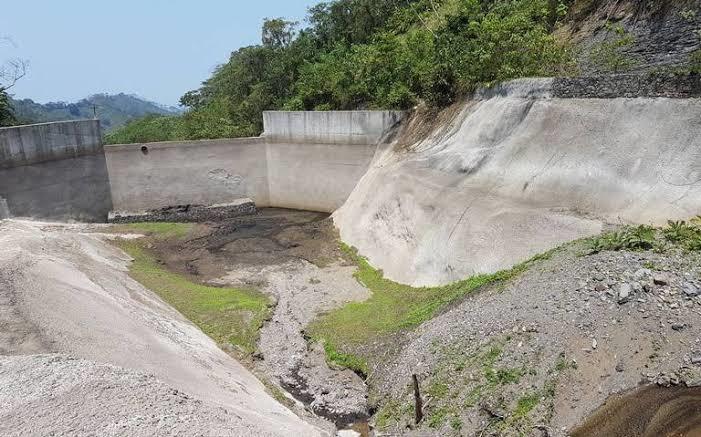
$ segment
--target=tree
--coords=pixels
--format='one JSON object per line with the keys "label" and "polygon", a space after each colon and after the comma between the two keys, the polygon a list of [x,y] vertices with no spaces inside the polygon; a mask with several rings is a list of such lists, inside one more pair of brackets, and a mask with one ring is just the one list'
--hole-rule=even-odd
{"label": "tree", "polygon": [[298,23],[292,21],[288,21],[281,18],[265,18],[262,29],[262,42],[263,46],[271,48],[283,48],[288,46],[293,41],[295,34],[295,29]]}
{"label": "tree", "polygon": [[5,89],[0,87],[0,126],[4,126],[13,125],[16,121],[15,117],[13,113],[11,105],[9,96],[5,90]]}
{"label": "tree", "polygon": [[[20,79],[26,75],[27,67],[26,61],[15,58],[7,60],[0,65],[0,126],[13,125],[16,121],[13,112],[9,95],[7,91],[15,85]],[[4,37],[0,41],[6,43],[14,45],[10,38]]]}

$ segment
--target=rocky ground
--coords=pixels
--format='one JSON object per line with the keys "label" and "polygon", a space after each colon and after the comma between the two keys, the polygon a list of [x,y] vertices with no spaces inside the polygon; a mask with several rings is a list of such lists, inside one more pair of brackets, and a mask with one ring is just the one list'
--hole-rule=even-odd
{"label": "rocky ground", "polygon": [[[587,245],[580,242],[564,247],[508,284],[481,291],[393,343],[402,343],[392,359],[376,368],[369,382],[373,395],[384,399],[376,420],[378,427],[400,434],[461,435],[564,435],[581,423],[612,395],[646,383],[665,387],[701,384],[701,282],[701,259],[698,253],[675,248],[662,253],[650,251],[607,251],[586,255]],[[409,385],[411,374],[418,374],[425,404],[425,416],[420,426],[413,426],[413,393]]]}
{"label": "rocky ground", "polygon": [[[374,354],[367,384],[353,372],[328,366],[322,348],[304,338],[304,327],[321,313],[368,296],[368,291],[353,279],[354,268],[338,249],[334,227],[324,214],[270,209],[255,216],[217,223],[199,224],[186,240],[157,242],[151,247],[169,268],[213,284],[254,285],[274,298],[276,305],[272,319],[264,324],[252,366],[264,376],[278,383],[315,413],[341,426],[361,421],[377,408],[370,421],[376,435],[618,435],[613,430],[645,430],[667,428],[672,415],[639,413],[662,411],[670,405],[680,412],[701,409],[701,391],[682,392],[688,402],[680,406],[671,391],[644,390],[620,403],[628,407],[615,413],[616,420],[603,421],[592,415],[614,395],[624,393],[639,386],[684,389],[701,383],[701,254],[670,244],[664,250],[602,250],[594,253],[590,241],[571,242],[536,262],[521,275],[505,283],[492,284],[453,304],[437,317],[412,330],[400,332],[366,345]],[[414,424],[414,394],[410,383],[416,373],[423,401],[423,418],[418,426]],[[574,431],[590,417],[583,434]],[[691,422],[676,421],[682,427]]]}

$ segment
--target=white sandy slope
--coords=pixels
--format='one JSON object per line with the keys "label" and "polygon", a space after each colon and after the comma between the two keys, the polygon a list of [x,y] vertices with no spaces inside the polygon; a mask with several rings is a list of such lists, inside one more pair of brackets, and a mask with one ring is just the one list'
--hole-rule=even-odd
{"label": "white sandy slope", "polygon": [[391,279],[415,285],[435,285],[503,269],[566,241],[600,232],[604,223],[665,223],[667,219],[687,219],[701,212],[701,100],[656,98],[616,99],[550,99],[539,82],[523,81],[506,86],[504,95],[468,102],[455,120],[426,139],[408,147],[389,146],[378,150],[371,166],[343,206],[333,215],[343,240],[354,246]]}
{"label": "white sandy slope", "polygon": [[321,435],[320,431],[304,422],[264,392],[264,386],[242,366],[219,349],[213,341],[155,295],[130,278],[127,273],[129,258],[94,234],[81,233],[82,225],[55,225],[7,220],[0,222],[0,388],[0,435],[252,435]]}

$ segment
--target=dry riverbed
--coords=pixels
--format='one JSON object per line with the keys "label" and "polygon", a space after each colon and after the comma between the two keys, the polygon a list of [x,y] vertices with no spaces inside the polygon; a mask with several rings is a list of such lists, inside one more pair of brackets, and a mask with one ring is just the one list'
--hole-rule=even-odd
{"label": "dry riverbed", "polygon": [[[278,384],[317,415],[328,419],[341,428],[369,417],[366,389],[363,379],[351,370],[327,365],[323,346],[309,343],[303,334],[306,326],[321,313],[340,307],[349,302],[366,300],[371,293],[352,277],[356,267],[339,248],[336,233],[327,214],[277,209],[262,209],[258,214],[215,223],[185,224],[150,224],[118,225],[114,230],[147,233],[146,239],[124,241],[119,244],[138,260],[144,250],[153,255],[156,264],[190,282],[211,287],[210,291],[217,291],[219,287],[242,296],[238,301],[256,299],[259,292],[269,300],[267,305],[237,306],[237,312],[226,311],[224,306],[217,308],[217,315],[192,312],[193,300],[187,296],[171,296],[170,302],[200,326],[224,347],[232,343],[237,351],[237,356],[270,381]],[[224,318],[248,321],[247,326],[230,326],[219,319]],[[162,283],[162,272],[155,280]],[[138,276],[138,268],[131,271]]]}
{"label": "dry riverbed", "polygon": [[[196,283],[267,298],[268,302],[245,318],[252,325],[243,341],[238,335],[230,336],[239,356],[264,377],[278,384],[314,413],[342,427],[368,419],[376,431],[404,435],[551,435],[623,435],[633,429],[636,436],[661,427],[697,432],[698,390],[682,391],[701,382],[701,256],[668,231],[634,230],[611,239],[573,242],[502,273],[478,276],[441,287],[415,288],[389,281],[354,251],[338,243],[333,224],[325,214],[264,208],[256,215],[218,223],[187,225],[158,225],[150,230],[138,224],[131,227],[151,235],[140,243],[166,269]],[[411,377],[416,373],[424,404],[422,421],[416,425]],[[656,387],[620,403],[615,397],[639,386]],[[691,419],[676,419],[664,411],[678,404]],[[618,240],[642,247],[615,247]],[[687,395],[683,403],[674,396],[676,392]],[[209,324],[198,323],[207,334]],[[265,321],[255,318],[264,313]]]}

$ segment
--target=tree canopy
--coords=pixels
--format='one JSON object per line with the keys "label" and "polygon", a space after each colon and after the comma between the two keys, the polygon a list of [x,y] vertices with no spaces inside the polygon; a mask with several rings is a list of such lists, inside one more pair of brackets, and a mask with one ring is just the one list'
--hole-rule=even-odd
{"label": "tree canopy", "polygon": [[318,4],[308,10],[307,27],[298,30],[298,24],[281,18],[266,19],[262,26],[261,44],[238,49],[231,54],[228,62],[218,67],[199,89],[188,92],[180,100],[188,109],[186,114],[167,123],[154,117],[134,122],[124,128],[125,132],[159,132],[150,125],[169,126],[176,130],[149,137],[153,140],[178,138],[187,139],[258,135],[262,130],[262,110],[280,110],[406,109],[420,103],[438,107],[447,105],[479,86],[517,77],[552,75],[571,67],[571,54],[552,34],[552,30],[567,11],[568,0],[336,0]]}

